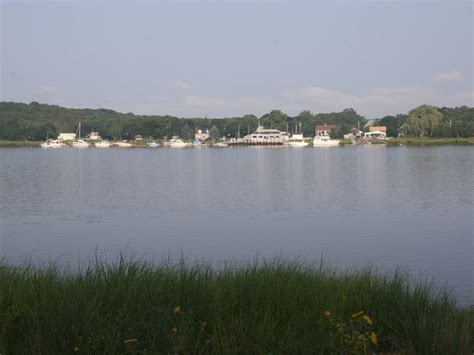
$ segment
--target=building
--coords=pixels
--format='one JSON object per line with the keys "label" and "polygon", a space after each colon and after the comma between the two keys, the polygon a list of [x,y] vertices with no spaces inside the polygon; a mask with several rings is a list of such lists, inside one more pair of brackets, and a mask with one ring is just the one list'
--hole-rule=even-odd
{"label": "building", "polygon": [[325,123],[322,125],[316,125],[315,128],[315,135],[318,136],[323,136],[330,135],[331,131],[331,130],[336,129],[336,126],[334,125],[329,125]]}
{"label": "building", "polygon": [[58,137],[59,140],[66,141],[74,141],[76,137],[76,133],[60,133]]}
{"label": "building", "polygon": [[195,140],[203,142],[201,141],[203,141],[207,140],[209,137],[209,131],[207,128],[205,132],[204,132],[200,129],[199,128],[195,134]]}
{"label": "building", "polygon": [[135,137],[135,141],[142,141],[143,139],[144,138],[140,135],[136,135]]}
{"label": "building", "polygon": [[369,128],[369,132],[376,132],[374,131],[385,132],[386,134],[386,130],[387,130],[385,126],[370,126]]}
{"label": "building", "polygon": [[89,136],[89,140],[100,141],[101,139],[101,137],[99,133],[100,132],[96,132],[92,131]]}
{"label": "building", "polygon": [[280,145],[289,141],[289,137],[287,132],[283,132],[275,129],[266,129],[261,126],[259,126],[256,131],[243,137],[239,142],[245,144],[253,144],[276,145]]}
{"label": "building", "polygon": [[386,132],[374,130],[373,131],[365,132],[364,134],[364,138],[370,139],[374,138],[379,139],[386,139]]}

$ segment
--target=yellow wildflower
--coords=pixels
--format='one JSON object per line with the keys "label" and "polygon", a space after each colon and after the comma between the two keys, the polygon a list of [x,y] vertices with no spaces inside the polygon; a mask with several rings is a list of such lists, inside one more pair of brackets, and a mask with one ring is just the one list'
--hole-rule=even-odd
{"label": "yellow wildflower", "polygon": [[327,310],[324,312],[325,316],[329,317],[331,314],[330,310]]}
{"label": "yellow wildflower", "polygon": [[365,312],[363,311],[359,311],[359,312],[352,314],[352,318],[358,317],[359,316],[363,314]]}
{"label": "yellow wildflower", "polygon": [[206,321],[202,321],[201,323],[201,327],[204,328],[207,326],[207,322]]}
{"label": "yellow wildflower", "polygon": [[133,345],[137,343],[138,341],[138,339],[136,338],[132,338],[124,340],[124,344],[129,345]]}
{"label": "yellow wildflower", "polygon": [[178,333],[177,332],[177,328],[178,327],[174,326],[171,328],[171,332],[174,334]]}
{"label": "yellow wildflower", "polygon": [[373,330],[370,336],[370,339],[372,343],[376,345],[378,341],[377,338],[377,336]]}
{"label": "yellow wildflower", "polygon": [[182,311],[180,306],[179,305],[175,307],[174,306],[173,312],[174,314],[178,314],[182,312],[180,311]]}
{"label": "yellow wildflower", "polygon": [[76,352],[80,352],[80,348],[76,346],[76,347],[73,348],[73,352],[78,353]]}
{"label": "yellow wildflower", "polygon": [[362,318],[368,323],[366,324],[372,325],[373,323],[373,321],[371,319],[368,315],[363,315]]}

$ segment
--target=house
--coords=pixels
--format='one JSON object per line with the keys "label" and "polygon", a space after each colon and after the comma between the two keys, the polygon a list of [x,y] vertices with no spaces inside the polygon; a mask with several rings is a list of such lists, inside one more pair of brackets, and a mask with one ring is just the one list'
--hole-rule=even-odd
{"label": "house", "polygon": [[208,139],[209,137],[209,131],[207,128],[205,132],[204,132],[200,129],[199,128],[195,134],[195,140],[200,141],[204,141]]}
{"label": "house", "polygon": [[100,141],[101,139],[101,137],[99,133],[100,132],[96,132],[92,131],[89,136],[89,140]]}
{"label": "house", "polygon": [[379,139],[386,139],[386,132],[374,130],[373,131],[365,132],[364,134],[364,138],[370,139],[374,138]]}
{"label": "house", "polygon": [[318,136],[326,135],[330,135],[331,131],[331,130],[336,129],[336,126],[334,125],[329,125],[325,123],[322,125],[316,125],[315,128],[315,135]]}
{"label": "house", "polygon": [[385,132],[385,134],[387,130],[385,126],[370,126],[369,128],[369,132],[376,132],[374,131]]}
{"label": "house", "polygon": [[60,133],[58,137],[58,140],[67,141],[74,141],[76,137],[76,133]]}
{"label": "house", "polygon": [[135,141],[142,141],[143,139],[144,138],[140,135],[136,135],[135,137]]}

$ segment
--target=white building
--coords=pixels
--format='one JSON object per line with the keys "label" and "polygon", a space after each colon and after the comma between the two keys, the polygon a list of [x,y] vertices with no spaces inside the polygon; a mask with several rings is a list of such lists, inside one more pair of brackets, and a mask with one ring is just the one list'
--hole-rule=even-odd
{"label": "white building", "polygon": [[386,139],[386,132],[374,130],[373,131],[367,132],[364,133],[364,138],[370,139],[374,138],[379,139]]}
{"label": "white building", "polygon": [[254,144],[281,144],[285,143],[289,141],[289,137],[287,132],[283,132],[275,129],[266,129],[261,126],[259,126],[256,131],[251,134],[244,136],[242,140],[244,142]]}
{"label": "white building", "polygon": [[101,137],[99,133],[100,132],[96,132],[92,131],[89,136],[89,140],[101,141]]}
{"label": "white building", "polygon": [[60,133],[58,137],[58,140],[67,141],[74,141],[76,137],[76,133]]}

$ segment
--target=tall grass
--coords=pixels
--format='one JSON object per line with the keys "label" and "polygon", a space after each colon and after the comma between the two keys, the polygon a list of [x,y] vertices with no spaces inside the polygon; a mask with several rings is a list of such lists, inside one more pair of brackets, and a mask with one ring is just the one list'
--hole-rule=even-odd
{"label": "tall grass", "polygon": [[470,354],[473,350],[473,311],[459,309],[445,291],[437,291],[427,283],[413,284],[405,273],[379,274],[372,267],[359,271],[337,272],[320,267],[276,259],[270,262],[236,266],[230,264],[218,269],[206,264],[166,263],[158,266],[122,260],[114,264],[98,263],[79,272],[71,272],[56,266],[39,268],[28,266],[15,267],[0,263],[0,354],[47,354],[66,353],[113,354],[138,353],[252,353],[265,354],[288,353],[371,353]]}

